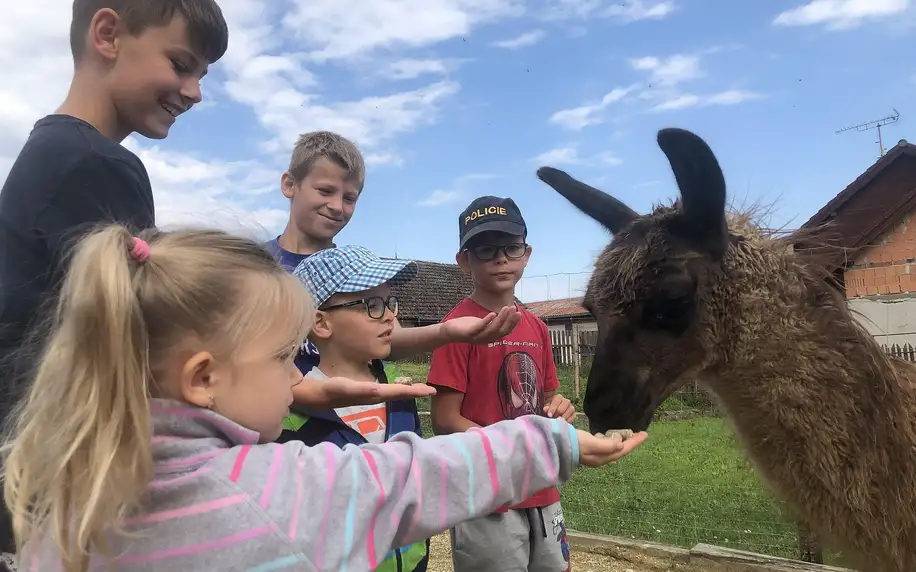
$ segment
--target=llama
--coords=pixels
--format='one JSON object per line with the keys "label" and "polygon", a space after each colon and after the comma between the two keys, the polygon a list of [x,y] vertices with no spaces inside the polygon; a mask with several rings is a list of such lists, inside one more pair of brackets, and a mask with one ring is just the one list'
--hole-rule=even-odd
{"label": "llama", "polygon": [[678,201],[642,217],[618,200],[550,166],[538,169],[538,177],[614,235],[597,259],[583,302],[599,323],[599,338],[583,404],[593,434],[620,429],[645,430],[656,408],[681,385],[695,378],[715,396],[752,461],[779,498],[793,507],[829,545],[843,550],[853,564],[868,572],[914,572],[916,560],[916,368],[889,356],[852,317],[845,299],[823,264],[791,250],[792,238],[778,238],[763,231],[746,217],[726,215],[726,182],[714,153],[700,137],[682,129],[663,129],[656,138],[671,166],[681,195]]}

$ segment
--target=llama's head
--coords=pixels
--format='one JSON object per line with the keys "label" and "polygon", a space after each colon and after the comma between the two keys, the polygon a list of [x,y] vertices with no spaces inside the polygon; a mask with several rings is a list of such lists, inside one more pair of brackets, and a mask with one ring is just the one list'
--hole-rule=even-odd
{"label": "llama's head", "polygon": [[674,206],[657,207],[652,214],[640,216],[622,202],[555,169],[544,166],[538,170],[538,177],[614,234],[612,241],[599,257],[585,295],[584,305],[598,321],[599,334],[583,407],[593,432],[628,428],[641,431],[648,426],[657,407],[679,386],[714,362],[715,340],[723,334],[723,309],[717,307],[717,290],[723,287],[722,264],[731,241],[725,218],[726,194],[724,176],[713,152],[701,138],[683,129],[663,129],[656,137],[672,168],[681,194]]}

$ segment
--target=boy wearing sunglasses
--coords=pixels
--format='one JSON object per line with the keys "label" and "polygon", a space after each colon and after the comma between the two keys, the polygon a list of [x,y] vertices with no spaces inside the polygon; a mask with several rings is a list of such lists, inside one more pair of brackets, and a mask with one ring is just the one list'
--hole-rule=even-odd
{"label": "boy wearing sunglasses", "polygon": [[[432,399],[431,418],[436,434],[450,434],[530,414],[562,417],[571,423],[575,417],[574,406],[557,391],[559,387],[547,326],[524,308],[518,307],[521,319],[515,330],[499,340],[486,344],[452,343],[434,350],[428,382],[439,390]],[[457,572],[491,572],[518,571],[557,572],[570,570],[569,553],[559,491],[553,488],[533,493],[525,502],[504,508],[489,516],[459,524],[451,532],[453,568]],[[518,207],[511,199],[486,196],[474,200],[460,216],[458,264],[473,279],[474,291],[445,317],[445,321],[471,316],[480,317],[505,306],[515,306],[515,288],[522,276],[531,254],[531,247],[526,243],[527,227]]]}
{"label": "boy wearing sunglasses", "polygon": [[[351,245],[324,249],[306,258],[293,271],[311,295],[316,308],[316,320],[309,339],[317,348],[322,360],[305,375],[319,383],[326,378],[339,377],[365,382],[388,383],[382,361],[390,355],[399,301],[391,293],[391,287],[412,280],[419,270],[415,262],[400,260],[383,260],[364,247]],[[350,444],[381,444],[397,433],[408,431],[423,436],[415,400],[411,398],[325,410],[313,410],[294,403],[278,442],[300,441],[310,446],[329,441],[340,447]],[[428,559],[428,540],[392,551],[376,570],[395,572],[426,572]]]}

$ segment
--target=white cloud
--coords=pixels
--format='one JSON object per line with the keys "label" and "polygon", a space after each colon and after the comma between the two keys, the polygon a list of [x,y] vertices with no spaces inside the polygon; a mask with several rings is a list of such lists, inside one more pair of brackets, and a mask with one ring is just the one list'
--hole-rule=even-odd
{"label": "white cloud", "polygon": [[428,207],[439,206],[456,202],[461,199],[464,195],[461,191],[456,190],[436,189],[425,198],[417,203],[420,206]]}
{"label": "white cloud", "polygon": [[405,79],[413,79],[423,75],[434,74],[440,75],[447,73],[448,69],[445,61],[434,59],[401,59],[393,62],[382,70],[381,74],[392,79],[402,80]]}
{"label": "white cloud", "polygon": [[[68,40],[70,10],[59,0],[36,0],[28,2],[14,2],[5,7],[4,21],[0,27],[0,66],[8,80],[0,84],[0,156],[9,161],[16,155],[36,120],[55,109],[66,94],[73,65]],[[6,169],[1,174],[5,179]]]}
{"label": "white cloud", "polygon": [[727,90],[703,96],[689,93],[679,94],[671,97],[652,107],[651,111],[657,112],[678,110],[695,107],[708,106],[729,106],[752,100],[759,99],[763,96],[755,92],[740,90]]}
{"label": "white cloud", "polygon": [[[358,7],[351,0],[298,0],[293,8],[279,19],[264,12],[256,0],[232,0],[222,5],[234,37],[222,64],[227,72],[226,90],[233,99],[250,107],[271,137],[264,147],[265,152],[286,152],[300,132],[318,129],[335,131],[353,140],[378,163],[398,163],[394,150],[386,147],[395,137],[436,121],[441,103],[460,89],[456,82],[443,80],[407,91],[372,95],[350,100],[335,99],[333,93],[322,93],[322,84],[306,66],[317,57],[357,57],[363,52],[387,46],[403,36],[417,33],[415,45],[440,41],[463,27],[450,25],[451,18],[470,24],[476,20],[470,16],[460,18],[461,10],[489,0],[438,0],[420,9],[413,1],[360,3]],[[432,59],[403,59],[388,66],[388,71],[405,79],[441,70]],[[305,39],[303,33],[321,27],[308,41],[317,51],[290,53],[283,49],[283,40]],[[427,22],[433,28],[420,30],[414,25]],[[322,22],[313,20],[321,14],[330,19]],[[333,28],[342,36],[327,34]],[[502,4],[509,0],[493,0]]]}
{"label": "white cloud", "polygon": [[588,126],[597,125],[603,122],[602,112],[609,106],[626,98],[636,87],[616,88],[607,94],[598,102],[556,112],[550,117],[549,122],[570,130],[581,130]]}
{"label": "white cloud", "polygon": [[626,0],[549,0],[543,16],[548,19],[573,18],[608,18],[624,24],[645,20],[657,20],[665,18],[676,10],[677,6],[674,1]]}
{"label": "white cloud", "polygon": [[684,86],[705,78],[706,74],[701,65],[701,54],[710,55],[724,51],[720,46],[694,54],[677,54],[667,57],[648,56],[632,59],[630,63],[634,70],[648,72],[648,87],[640,93],[639,98],[649,104],[649,111],[656,112],[673,111],[705,106],[727,106],[762,98],[761,94],[748,90],[730,89],[702,95],[684,90]]}
{"label": "white cloud", "polygon": [[604,122],[608,107],[615,103],[623,101],[641,101],[648,105],[649,110],[655,112],[679,110],[706,105],[733,105],[762,97],[759,93],[746,90],[730,89],[706,95],[699,95],[684,91],[684,85],[706,77],[701,65],[701,55],[710,55],[723,51],[722,47],[715,47],[693,54],[675,54],[667,57],[645,56],[630,59],[629,64],[634,70],[648,74],[646,81],[626,87],[618,87],[608,93],[599,101],[555,112],[547,121],[568,130],[578,131]]}
{"label": "white cloud", "polygon": [[542,30],[534,30],[509,39],[494,42],[491,44],[495,47],[512,50],[516,50],[536,44],[543,40],[546,36],[546,33]]}
{"label": "white cloud", "polygon": [[758,99],[762,97],[761,95],[755,92],[740,90],[726,90],[712,95],[707,98],[707,102],[712,105],[733,105],[747,101]]}
{"label": "white cloud", "polygon": [[609,151],[602,152],[588,157],[584,157],[580,155],[577,144],[567,144],[567,145],[556,147],[540,154],[533,158],[532,162],[541,165],[552,165],[607,166],[616,166],[622,163],[622,160],[615,154]]}
{"label": "white cloud", "polygon": [[647,2],[640,0],[630,0],[622,2],[616,2],[604,9],[602,16],[616,18],[626,22],[631,22],[643,20],[663,19],[675,11],[676,5],[673,1],[651,2]]}
{"label": "white cloud", "polygon": [[824,25],[827,29],[836,30],[848,29],[859,26],[871,20],[878,20],[900,15],[907,11],[911,5],[910,0],[814,0],[778,14],[773,21],[774,26],[797,26]]}
{"label": "white cloud", "polygon": [[475,187],[479,185],[479,181],[489,180],[499,178],[495,175],[486,173],[469,173],[454,179],[448,188],[435,189],[428,195],[417,203],[418,206],[425,207],[434,207],[457,202],[472,194],[476,196],[482,194]]}
{"label": "white cloud", "polygon": [[164,150],[158,145],[142,144],[132,137],[125,140],[125,146],[139,156],[147,170],[155,193],[157,225],[192,225],[213,226],[235,230],[257,230],[259,235],[269,232],[279,232],[287,220],[288,214],[285,209],[263,207],[264,197],[271,193],[280,193],[279,187],[280,169],[272,169],[255,160],[234,162],[201,159],[190,154]]}
{"label": "white cloud", "polygon": [[631,66],[637,70],[650,72],[649,81],[652,86],[667,87],[673,87],[681,83],[702,77],[703,73],[700,67],[700,59],[698,55],[676,54],[668,58],[648,57],[642,57],[631,60]]}
{"label": "white cloud", "polygon": [[425,46],[469,34],[473,26],[507,16],[520,15],[524,9],[523,0],[380,0],[369,2],[362,0],[300,0],[284,18],[285,27],[296,35],[297,39],[313,49],[311,56],[318,59],[330,59],[349,58],[374,52],[380,49],[393,49]]}
{"label": "white cloud", "polygon": [[678,110],[698,106],[702,101],[699,96],[692,94],[679,94],[663,101],[652,108],[653,111],[665,111]]}
{"label": "white cloud", "polygon": [[379,153],[370,153],[364,154],[364,159],[368,167],[375,167],[387,165],[398,166],[403,165],[403,158],[391,152],[381,152]]}

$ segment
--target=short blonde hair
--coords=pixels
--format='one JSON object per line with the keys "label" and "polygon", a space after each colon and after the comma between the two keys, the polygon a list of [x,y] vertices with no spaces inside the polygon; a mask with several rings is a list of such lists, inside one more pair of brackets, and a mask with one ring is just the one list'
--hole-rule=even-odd
{"label": "short blonde hair", "polygon": [[149,231],[143,235],[149,246],[149,257],[143,262],[128,255],[135,238],[122,226],[110,226],[87,236],[78,244],[57,305],[50,336],[25,399],[19,405],[4,450],[4,496],[10,512],[18,549],[37,539],[56,544],[65,572],[87,571],[90,554],[108,555],[107,533],[123,533],[123,520],[141,501],[153,472],[149,399],[161,391],[168,361],[188,343],[199,343],[229,360],[243,345],[266,334],[282,333],[282,350],[294,347],[305,338],[313,323],[315,309],[305,289],[256,242],[214,230]]}
{"label": "short blonde hair", "polygon": [[318,159],[325,158],[337,164],[346,171],[349,177],[355,181],[360,192],[364,186],[366,169],[364,159],[356,144],[341,135],[327,131],[314,131],[300,135],[294,146],[288,171],[295,181],[300,182],[307,177],[314,164]]}

